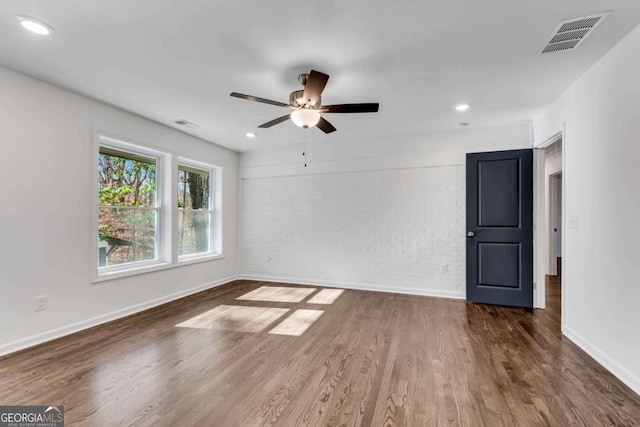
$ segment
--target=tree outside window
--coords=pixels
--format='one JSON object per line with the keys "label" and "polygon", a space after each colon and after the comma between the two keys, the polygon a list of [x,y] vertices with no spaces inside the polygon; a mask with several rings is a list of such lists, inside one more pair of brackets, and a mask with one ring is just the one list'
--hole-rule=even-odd
{"label": "tree outside window", "polygon": [[157,159],[104,146],[101,145],[98,158],[98,184],[99,214],[98,229],[99,243],[98,253],[99,267],[157,259],[158,234],[157,236],[159,209],[156,194],[157,180],[156,173]]}
{"label": "tree outside window", "polygon": [[186,256],[211,252],[211,224],[212,216],[210,188],[211,171],[185,165],[179,165],[178,172],[178,256]]}

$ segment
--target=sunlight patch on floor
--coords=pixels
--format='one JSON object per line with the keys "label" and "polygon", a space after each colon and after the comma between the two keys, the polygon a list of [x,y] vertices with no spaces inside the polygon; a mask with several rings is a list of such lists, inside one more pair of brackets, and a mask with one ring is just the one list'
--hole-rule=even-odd
{"label": "sunlight patch on floor", "polygon": [[307,303],[314,304],[333,304],[335,301],[344,291],[343,289],[323,289],[318,293],[311,298]]}
{"label": "sunlight patch on floor", "polygon": [[241,300],[262,301],[275,302],[284,302],[297,303],[303,300],[311,294],[316,291],[316,288],[305,288],[283,287],[263,286],[248,293],[236,299]]}
{"label": "sunlight patch on floor", "polygon": [[175,325],[177,327],[187,328],[210,329],[256,333],[261,331],[291,310],[284,308],[273,308],[236,306],[222,305]]}
{"label": "sunlight patch on floor", "polygon": [[268,332],[272,334],[294,336],[300,336],[325,312],[321,310],[314,310],[298,309]]}

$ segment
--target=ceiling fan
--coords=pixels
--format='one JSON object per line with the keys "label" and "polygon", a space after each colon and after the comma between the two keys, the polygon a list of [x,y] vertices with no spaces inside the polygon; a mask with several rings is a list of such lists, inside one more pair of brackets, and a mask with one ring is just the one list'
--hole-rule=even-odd
{"label": "ceiling fan", "polygon": [[268,128],[290,119],[298,126],[306,129],[315,126],[327,134],[336,131],[335,127],[324,118],[321,113],[367,113],[378,112],[379,103],[368,103],[325,105],[321,105],[321,95],[330,76],[312,69],[309,74],[299,74],[298,79],[305,89],[293,91],[289,96],[289,104],[258,97],[232,92],[230,96],[292,109],[293,112],[263,124],[258,128]]}

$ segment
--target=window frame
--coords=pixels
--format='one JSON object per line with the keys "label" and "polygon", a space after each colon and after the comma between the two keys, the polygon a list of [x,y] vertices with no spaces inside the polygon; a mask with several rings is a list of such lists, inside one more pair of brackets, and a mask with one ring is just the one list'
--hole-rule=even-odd
{"label": "window frame", "polygon": [[[95,264],[95,281],[115,277],[121,277],[128,273],[162,265],[167,263],[167,258],[163,223],[166,223],[166,208],[165,183],[163,179],[167,157],[166,153],[137,144],[127,142],[100,134],[98,137],[93,161],[95,165],[94,178],[94,201],[93,205],[95,210],[93,233],[95,241],[93,248],[93,257]],[[155,258],[150,260],[136,261],[108,266],[100,267],[97,253],[99,242],[97,232],[99,225],[99,209],[111,207],[99,204],[97,188],[99,187],[98,178],[98,169],[97,160],[102,147],[127,154],[155,160],[156,176],[155,202],[153,207],[127,207],[115,206],[115,208],[138,210],[152,210],[156,211],[155,230]]]}
{"label": "window frame", "polygon": [[[176,222],[175,233],[176,238],[175,251],[178,263],[182,265],[190,262],[218,257],[222,255],[220,240],[221,227],[218,226],[220,222],[218,213],[221,209],[221,203],[218,197],[220,193],[219,183],[220,181],[220,167],[206,163],[196,161],[183,157],[179,157],[177,162],[176,173],[176,196],[173,202],[173,206],[175,209]],[[205,252],[201,252],[183,255],[179,255],[179,239],[178,212],[189,210],[177,207],[178,197],[177,191],[179,170],[181,166],[196,169],[208,173],[209,197],[207,211],[209,214],[209,231],[208,235],[209,245],[209,250]]]}
{"label": "window frame", "polygon": [[[89,280],[93,285],[112,280],[184,266],[190,264],[224,259],[223,247],[222,200],[222,166],[190,160],[170,150],[159,148],[145,142],[141,142],[93,129],[93,142],[91,151],[91,204],[91,221],[90,274]],[[156,206],[158,210],[156,222],[156,260],[140,261],[99,268],[98,249],[99,241],[98,230],[99,226],[98,159],[101,145],[120,151],[129,152],[145,157],[156,158]],[[209,252],[178,257],[177,189],[178,167],[184,165],[210,171],[210,196],[209,201],[211,216]]]}

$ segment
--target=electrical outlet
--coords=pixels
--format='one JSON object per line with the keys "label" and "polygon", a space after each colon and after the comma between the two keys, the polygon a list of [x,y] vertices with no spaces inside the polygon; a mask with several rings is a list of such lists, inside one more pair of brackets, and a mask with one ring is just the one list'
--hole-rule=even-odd
{"label": "electrical outlet", "polygon": [[441,273],[447,273],[448,271],[448,264],[442,264],[441,267]]}
{"label": "electrical outlet", "polygon": [[272,260],[271,254],[268,254],[266,258],[266,260],[267,262],[271,262]]}
{"label": "electrical outlet", "polygon": [[35,311],[43,311],[47,309],[47,297],[48,296],[44,295],[43,296],[39,296],[34,299],[34,305]]}

